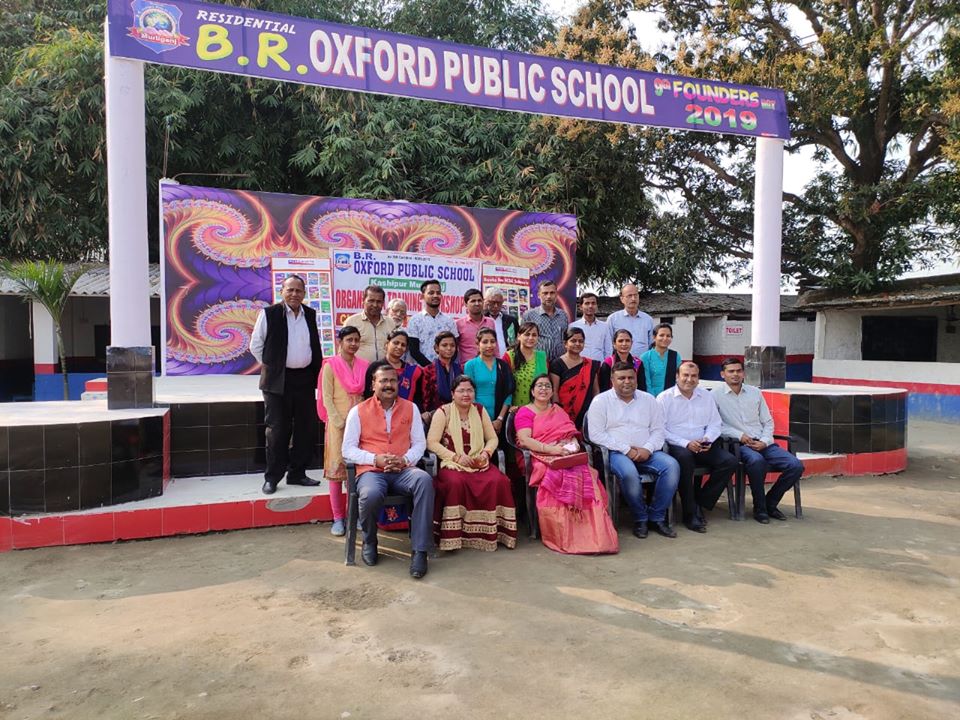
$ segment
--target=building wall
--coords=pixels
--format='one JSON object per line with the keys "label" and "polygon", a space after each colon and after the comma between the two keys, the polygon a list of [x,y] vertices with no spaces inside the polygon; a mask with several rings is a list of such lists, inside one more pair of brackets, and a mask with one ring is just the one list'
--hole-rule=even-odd
{"label": "building wall", "polygon": [[[949,311],[948,307],[924,307],[918,308],[876,309],[866,310],[847,310],[843,309],[822,311],[817,314],[816,353],[817,358],[836,360],[861,360],[862,325],[861,320],[864,316],[904,317],[927,316],[938,317],[937,354],[937,362],[960,363],[960,321],[950,323],[946,319]],[[951,326],[956,332],[947,332]]]}
{"label": "building wall", "polygon": [[33,368],[33,352],[30,334],[29,307],[19,296],[0,296],[0,403],[29,398],[32,390]]}
{"label": "building wall", "polygon": [[[730,356],[743,356],[745,347],[751,343],[751,322],[747,320],[731,320],[725,317],[698,317],[694,324],[693,356],[701,367],[701,377],[719,380],[720,364],[723,358]],[[812,374],[812,364],[815,336],[815,323],[805,319],[780,321],[780,341],[787,349],[787,381],[810,381]]]}

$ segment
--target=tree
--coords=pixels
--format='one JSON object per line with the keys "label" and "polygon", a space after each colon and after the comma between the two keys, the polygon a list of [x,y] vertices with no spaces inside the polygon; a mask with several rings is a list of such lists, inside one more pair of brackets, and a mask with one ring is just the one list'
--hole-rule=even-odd
{"label": "tree", "polygon": [[63,380],[64,400],[69,400],[69,389],[67,363],[61,323],[66,304],[73,287],[86,270],[82,265],[69,267],[57,262],[36,261],[32,262],[12,262],[5,260],[0,262],[0,272],[16,283],[24,293],[24,301],[38,304],[45,308],[52,318]]}
{"label": "tree", "polygon": [[[833,2],[826,0],[778,0],[774,2],[689,0],[679,3],[662,0],[637,0],[635,8],[662,13],[661,28],[677,37],[655,58],[663,71],[729,81],[779,87],[787,93],[792,134],[789,151],[812,147],[819,170],[802,194],[785,194],[783,268],[804,286],[823,284],[862,290],[896,277],[912,265],[948,256],[960,247],[956,225],[937,222],[957,215],[943,212],[957,204],[956,167],[944,154],[951,104],[955,127],[957,86],[944,60],[949,25],[956,22],[960,8],[953,0],[889,0]],[[752,141],[730,136],[653,133],[644,154],[656,188],[679,199],[680,209],[663,213],[663,228],[696,234],[710,252],[728,252],[741,270],[751,255]],[[669,240],[656,226],[648,234],[655,243]]]}

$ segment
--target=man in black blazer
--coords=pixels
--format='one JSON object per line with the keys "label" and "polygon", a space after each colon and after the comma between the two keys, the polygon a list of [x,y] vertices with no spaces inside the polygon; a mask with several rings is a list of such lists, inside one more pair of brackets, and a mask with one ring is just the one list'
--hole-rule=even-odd
{"label": "man in black blazer", "polygon": [[[316,311],[303,304],[305,284],[301,277],[292,274],[283,281],[282,292],[283,301],[263,309],[256,320],[250,343],[250,351],[261,364],[260,388],[263,392],[266,430],[266,473],[262,489],[265,494],[273,494],[285,473],[288,485],[317,486],[320,482],[306,476],[306,468],[310,461],[318,438],[318,418],[316,410],[316,385],[322,361],[322,354],[316,320]],[[294,441],[290,446],[291,433]]]}
{"label": "man in black blazer", "polygon": [[494,319],[498,342],[499,354],[505,353],[516,340],[519,327],[519,322],[517,317],[502,310],[504,300],[502,292],[493,287],[486,291],[484,298],[484,306],[485,314]]}

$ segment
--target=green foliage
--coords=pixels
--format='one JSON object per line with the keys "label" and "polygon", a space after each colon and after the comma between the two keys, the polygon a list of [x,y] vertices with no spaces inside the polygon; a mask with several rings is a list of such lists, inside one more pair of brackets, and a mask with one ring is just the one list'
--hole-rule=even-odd
{"label": "green foliage", "polygon": [[[951,84],[945,57],[950,35],[945,29],[957,20],[960,5],[942,0],[878,0],[871,4],[825,0],[783,0],[773,3],[696,0],[681,4],[655,0],[639,0],[636,8],[663,13],[662,28],[675,34],[676,40],[657,57],[663,71],[783,88],[788,98],[792,137],[787,150],[810,147],[820,164],[818,174],[800,195],[785,194],[783,270],[805,286],[822,284],[864,291],[911,268],[945,258],[957,252],[957,198],[956,166],[944,155],[944,142],[958,115],[956,81]],[[645,162],[656,170],[654,182],[665,191],[681,195],[683,202],[670,216],[701,215],[710,217],[714,231],[702,237],[710,249],[744,259],[751,255],[750,226],[745,215],[751,206],[753,186],[750,140],[712,137],[691,133],[682,137],[658,138],[646,147]],[[952,122],[948,120],[950,104],[954,105]]]}
{"label": "green foliage", "polygon": [[69,400],[69,390],[65,350],[61,325],[62,317],[69,295],[77,281],[87,269],[83,265],[67,266],[59,262],[37,261],[12,262],[3,259],[0,263],[0,273],[15,282],[24,294],[24,301],[39,304],[49,313],[53,321],[63,378],[64,400]]}

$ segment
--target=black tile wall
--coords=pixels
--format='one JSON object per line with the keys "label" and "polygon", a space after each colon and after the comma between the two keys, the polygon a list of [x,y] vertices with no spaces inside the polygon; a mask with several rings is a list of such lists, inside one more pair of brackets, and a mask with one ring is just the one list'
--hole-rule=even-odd
{"label": "black tile wall", "polygon": [[790,405],[790,432],[794,439],[794,449],[798,452],[827,453],[842,454],[879,452],[905,448],[906,420],[898,418],[906,405],[906,395],[887,396],[812,396],[792,395]]}
{"label": "black tile wall", "polygon": [[79,468],[80,506],[83,509],[100,507],[112,504],[111,484],[111,463],[83,466]]}
{"label": "black tile wall", "polygon": [[46,512],[61,512],[80,509],[79,467],[73,467],[47,468],[45,472],[45,504]]}
{"label": "black tile wall", "polygon": [[177,452],[204,450],[209,449],[209,427],[186,427],[174,425],[171,429],[171,450]]}
{"label": "black tile wall", "polygon": [[110,463],[112,456],[112,439],[110,421],[83,423],[79,424],[79,464],[83,466]]}
{"label": "black tile wall", "polygon": [[161,416],[85,423],[0,428],[0,440],[5,450],[0,467],[0,514],[16,515],[29,513],[58,512],[90,508],[149,497],[163,493],[164,420]]}
{"label": "black tile wall", "polygon": [[44,464],[46,468],[77,467],[79,460],[79,433],[77,424],[49,425],[43,427],[44,445]]}
{"label": "black tile wall", "polygon": [[8,427],[0,427],[0,471],[8,470],[9,465]]}
{"label": "black tile wall", "polygon": [[24,426],[22,427],[10,427],[8,436],[9,448],[9,467],[10,471],[29,470],[42,470],[44,466],[43,451],[43,426]]}
{"label": "black tile wall", "polygon": [[27,513],[45,513],[44,480],[44,471],[40,469],[12,471],[9,474],[10,492],[10,514],[15,515]]}

